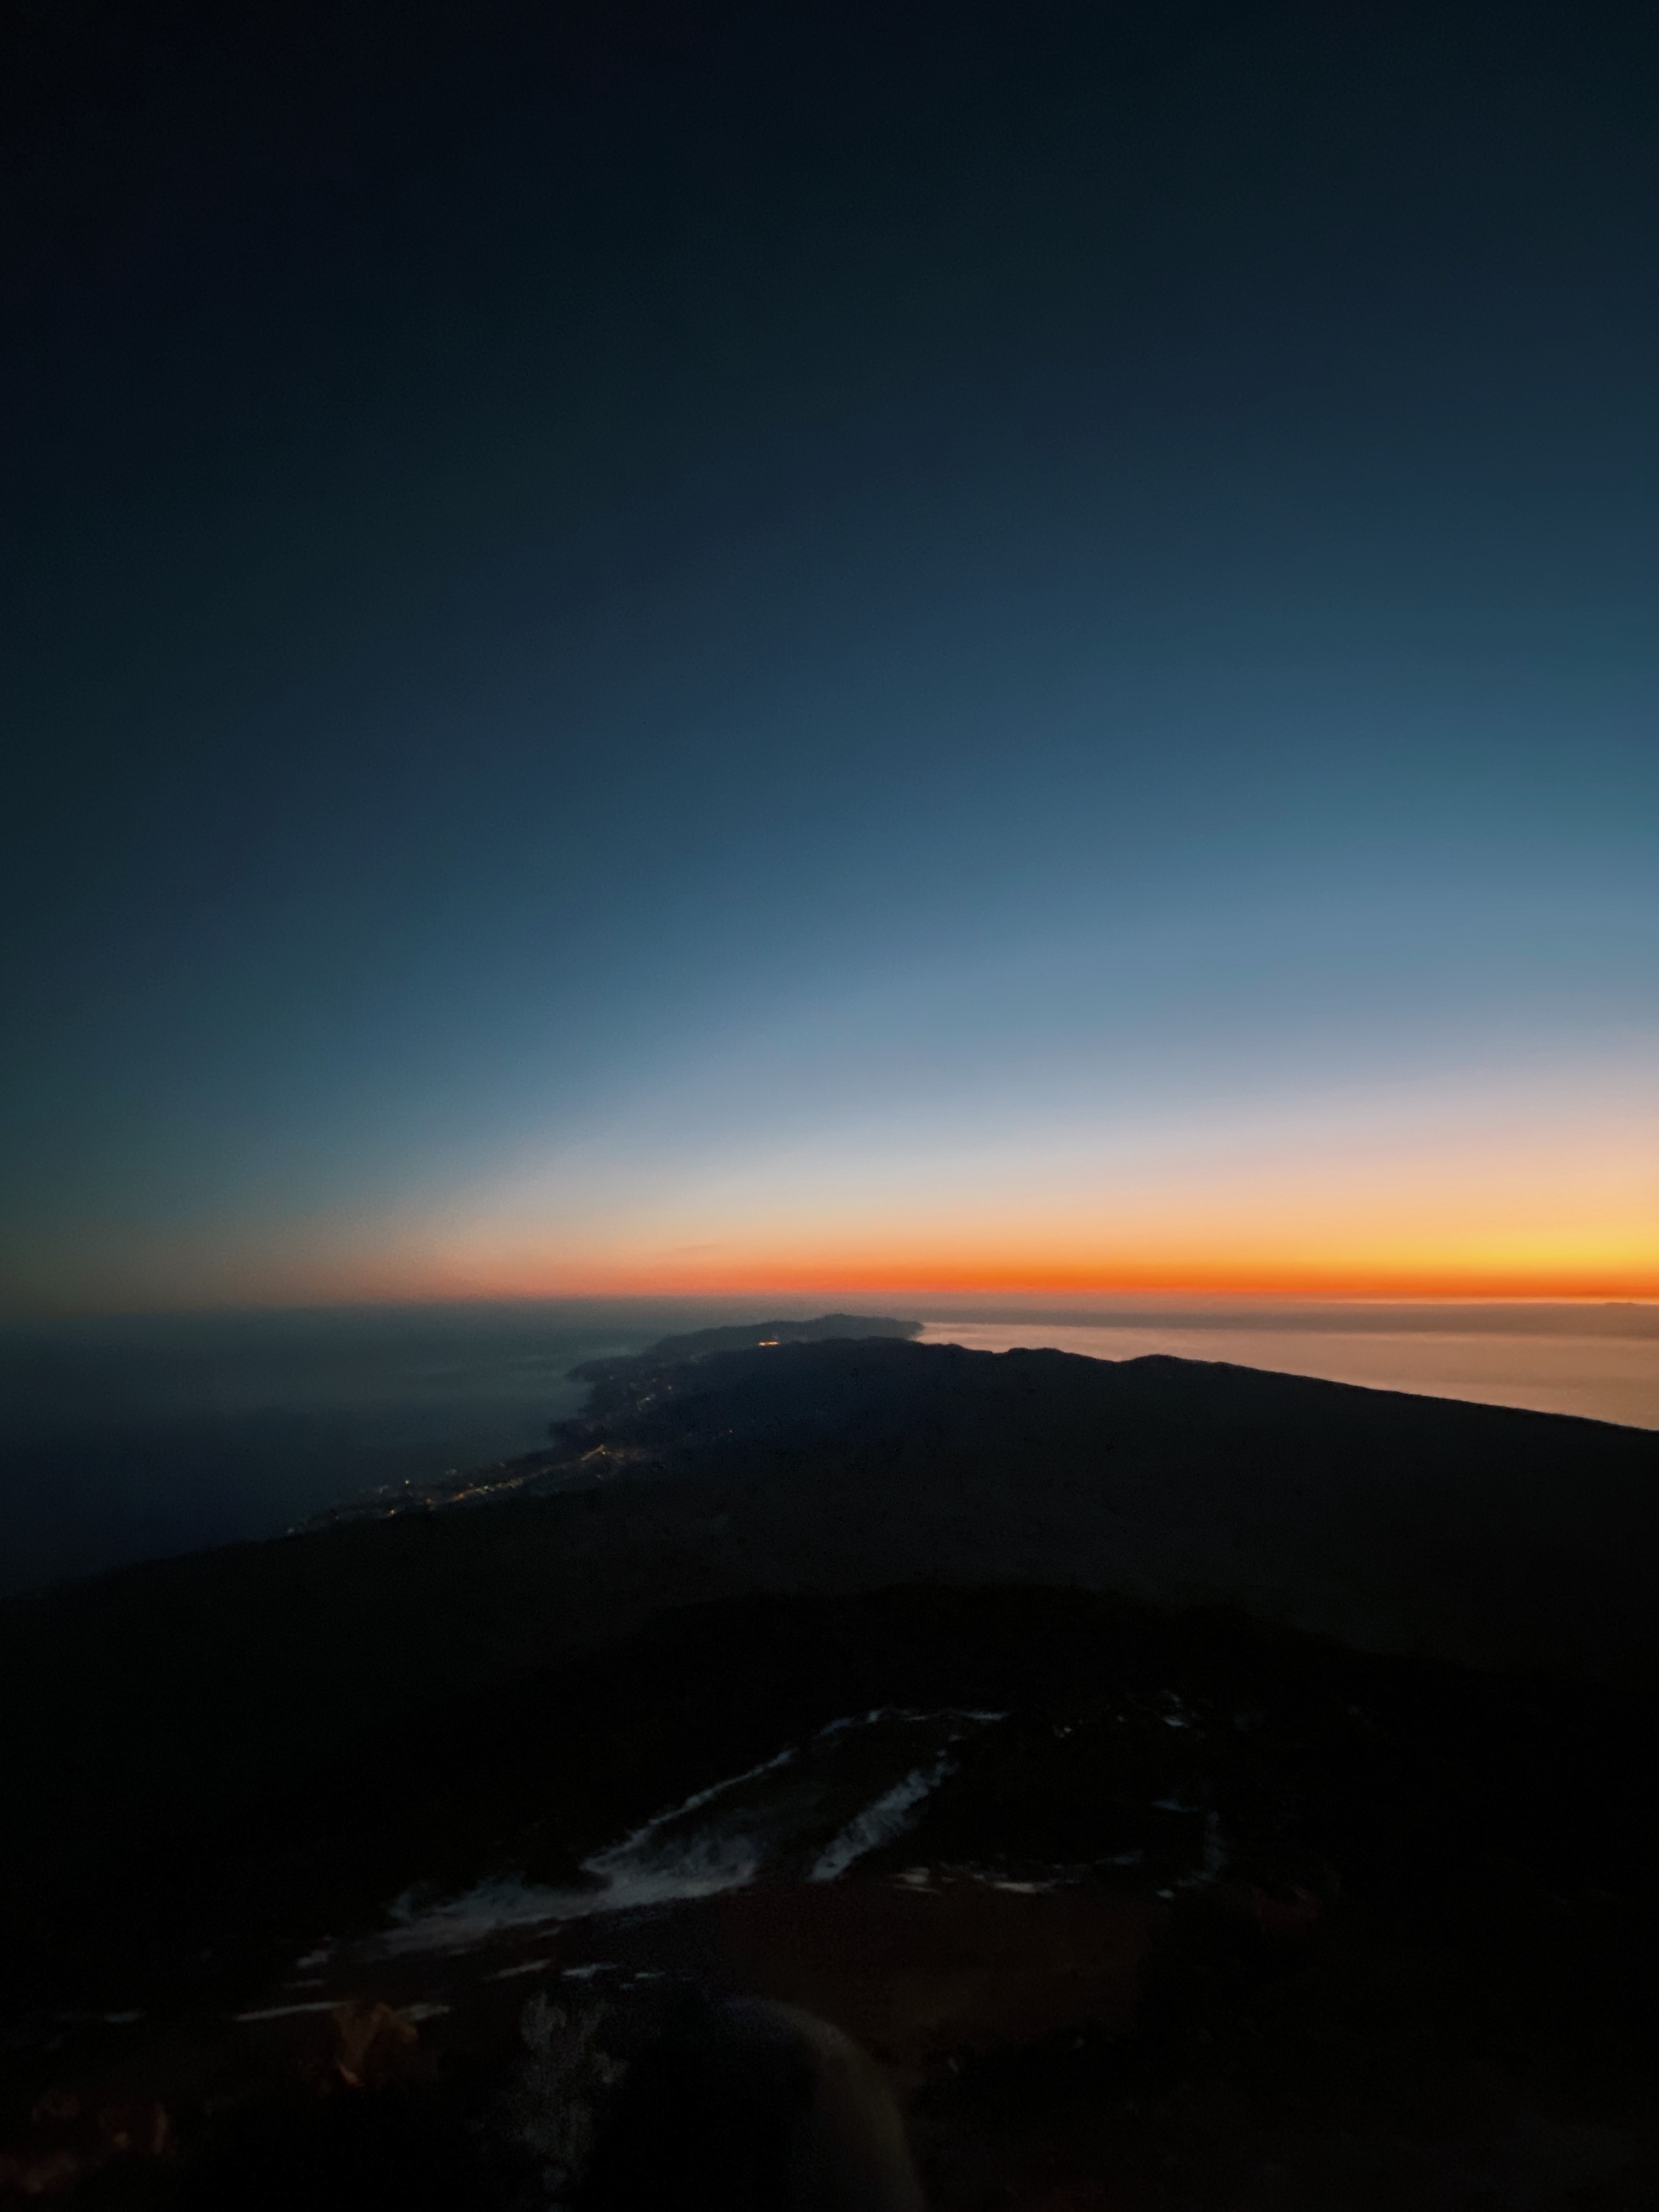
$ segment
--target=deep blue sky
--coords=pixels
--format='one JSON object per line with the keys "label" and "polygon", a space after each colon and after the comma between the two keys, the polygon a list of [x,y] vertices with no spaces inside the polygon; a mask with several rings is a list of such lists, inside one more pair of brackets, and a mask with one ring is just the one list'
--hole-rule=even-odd
{"label": "deep blue sky", "polygon": [[1659,292],[1659,29],[1632,8],[515,8],[43,9],[13,87],[6,175],[8,576],[7,1031],[18,1048],[0,1130],[12,1304],[27,1308],[412,1292],[914,1279],[1659,1290],[1658,876]]}

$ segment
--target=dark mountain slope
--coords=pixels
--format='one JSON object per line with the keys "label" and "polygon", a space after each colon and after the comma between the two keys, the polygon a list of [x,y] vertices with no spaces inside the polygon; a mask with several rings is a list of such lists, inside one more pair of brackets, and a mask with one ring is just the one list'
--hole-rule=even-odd
{"label": "dark mountain slope", "polygon": [[1221,1602],[1364,1646],[1498,1663],[1631,1668],[1646,1665],[1659,1533],[1659,1437],[1563,1418],[1478,1407],[1164,1358],[1113,1364],[1042,1352],[992,1355],[877,1340],[777,1346],[611,1374],[537,1476],[550,1493],[369,1522],[133,1570],[0,1607],[0,1677],[7,1683],[7,1836],[27,1857],[108,1814],[164,1824],[205,1800],[231,1805],[463,1692],[507,1681],[569,1647],[611,1642],[663,1607],[757,1594],[849,1593],[905,1584],[1074,1586],[1170,1603]]}
{"label": "dark mountain slope", "polygon": [[[1651,1633],[1651,1546],[1659,1531],[1659,1437],[1599,1423],[1427,1399],[1164,1357],[1112,1364],[1050,1352],[981,1352],[869,1341],[737,1352],[672,1372],[617,1362],[599,1382],[588,1419],[566,1426],[567,1463],[597,1463],[632,1477],[674,1476],[675,1522],[699,1506],[750,1553],[755,1575],[808,1578],[1062,1580],[1164,1598],[1222,1599],[1364,1643],[1492,1660],[1601,1661]],[[652,1509],[636,1489],[627,1510],[648,1516]]]}
{"label": "dark mountain slope", "polygon": [[[1537,2212],[1645,2204],[1653,1973],[1650,1629],[1659,1440],[1649,1433],[1159,1358],[1121,1364],[866,1339],[645,1357],[599,1371],[589,1413],[534,1460],[481,1476],[471,1504],[412,1500],[386,1516],[135,1570],[0,1607],[6,1817],[0,1824],[1,2143],[46,2144],[73,2066],[113,2066],[107,2109],[143,2094],[177,2117],[185,2203],[507,2203],[511,2180],[478,2167],[477,2131],[512,2059],[526,1960],[514,1952],[428,1988],[387,1963],[340,1985],[352,2002],[428,2000],[433,2087],[355,2102],[319,2093],[313,2019],[238,2025],[322,1938],[373,1929],[411,1882],[453,1892],[504,1869],[566,1884],[597,1844],[849,1714],[912,1705],[999,1711],[901,1838],[844,1886],[759,1888],[731,1911],[593,1933],[600,1958],[632,1942],[649,1990],[676,1966],[673,1943],[722,1944],[759,1987],[800,1997],[786,1972],[817,1960],[807,1997],[860,2033],[899,1872],[919,1862],[966,1872],[961,1908],[994,1983],[1000,1914],[1115,1913],[1123,1891],[1158,1938],[1133,2034],[1091,2028],[930,2076],[915,2114],[942,2212],[981,2208],[987,2160],[1007,2165],[1010,2205],[1041,2212],[1057,2172],[1150,2175],[1145,2202],[1235,2206],[1254,2173],[1301,2174],[1272,2204],[1492,2203]],[[1213,2176],[1158,2194],[1194,2144],[1193,2083],[1202,2085]],[[112,2203],[170,2203],[174,2170],[158,2154]],[[1058,1956],[1037,2014],[1079,2021],[1072,1961]],[[1547,2150],[1559,2181],[1505,2194],[1511,2136],[1530,2177]],[[341,2163],[339,2127],[376,2127],[371,2168]],[[263,2197],[275,2143],[299,2164]]]}

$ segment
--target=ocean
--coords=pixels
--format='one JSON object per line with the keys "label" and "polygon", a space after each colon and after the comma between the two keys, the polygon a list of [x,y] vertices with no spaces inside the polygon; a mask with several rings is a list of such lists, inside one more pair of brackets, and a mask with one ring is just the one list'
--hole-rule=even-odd
{"label": "ocean", "polygon": [[76,1321],[9,1328],[0,1339],[0,1594],[149,1559],[271,1534],[382,1485],[422,1481],[537,1449],[552,1422],[578,1411],[586,1394],[568,1370],[589,1358],[638,1349],[669,1330],[700,1324],[703,1307],[604,1307],[561,1303]]}
{"label": "ocean", "polygon": [[1158,1353],[1238,1364],[1386,1389],[1571,1415],[1659,1429],[1659,1305],[1495,1305],[1372,1304],[1289,1307],[1252,1302],[1177,1310],[955,1317],[930,1321],[922,1338],[999,1352],[1019,1346],[1048,1347],[1114,1361]]}

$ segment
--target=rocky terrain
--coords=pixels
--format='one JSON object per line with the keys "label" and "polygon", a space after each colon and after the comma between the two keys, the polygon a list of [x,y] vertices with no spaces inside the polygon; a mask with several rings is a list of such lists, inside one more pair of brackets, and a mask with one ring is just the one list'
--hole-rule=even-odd
{"label": "rocky terrain", "polygon": [[0,1613],[7,1705],[0,2193],[116,2206],[539,2205],[580,2198],[580,2172],[628,2079],[690,1998],[744,1992],[804,2007],[858,2039],[894,2085],[931,2205],[969,2208],[1633,2208],[1659,2202],[1659,1956],[1650,1622],[1656,1440],[1646,1434],[1179,1363],[967,1354],[888,1339],[666,1351],[596,1373],[591,1407],[504,1496],[416,1510],[75,1585]]}

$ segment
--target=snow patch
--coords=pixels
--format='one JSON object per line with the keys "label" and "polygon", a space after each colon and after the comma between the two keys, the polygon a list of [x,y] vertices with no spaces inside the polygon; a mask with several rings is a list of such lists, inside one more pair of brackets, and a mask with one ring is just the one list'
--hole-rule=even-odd
{"label": "snow patch", "polygon": [[903,1833],[914,1822],[917,1808],[951,1770],[954,1762],[947,1754],[905,1777],[852,1820],[823,1852],[811,1869],[810,1879],[816,1882],[834,1881],[860,1858]]}

